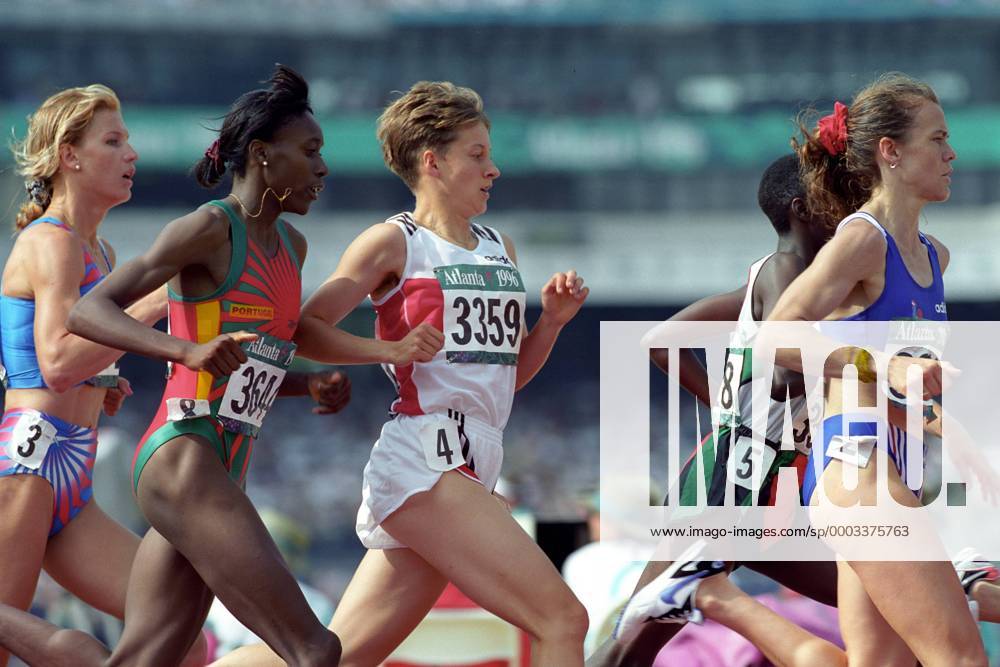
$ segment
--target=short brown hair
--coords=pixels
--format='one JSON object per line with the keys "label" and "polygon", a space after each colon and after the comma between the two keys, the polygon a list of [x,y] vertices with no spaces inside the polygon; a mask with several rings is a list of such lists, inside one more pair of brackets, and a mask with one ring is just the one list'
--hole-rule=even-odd
{"label": "short brown hair", "polygon": [[377,137],[381,145],[385,164],[404,181],[411,190],[415,188],[419,177],[418,164],[420,152],[427,149],[437,150],[453,141],[459,128],[471,123],[482,122],[489,130],[490,122],[484,111],[481,97],[472,89],[455,85],[450,82],[435,82],[421,81],[387,107],[378,119]]}
{"label": "short brown hair", "polygon": [[49,97],[28,120],[28,130],[26,138],[12,146],[18,172],[25,180],[29,195],[28,200],[22,204],[16,218],[15,229],[22,229],[33,220],[41,216],[52,193],[52,179],[60,166],[59,147],[64,144],[75,145],[80,139],[98,110],[105,109],[116,111],[120,110],[120,103],[114,91],[104,85],[94,84],[89,86],[65,89]]}
{"label": "short brown hair", "polygon": [[881,181],[876,155],[879,141],[883,136],[901,141],[913,124],[917,111],[926,101],[938,103],[938,98],[929,85],[899,72],[891,72],[881,76],[856,94],[848,109],[846,148],[836,155],[831,155],[821,142],[813,121],[818,114],[815,110],[807,110],[797,119],[802,139],[792,138],[792,145],[800,157],[802,179],[806,190],[808,208],[815,215],[825,216],[828,225],[836,225],[838,221],[857,210],[870,198],[873,190]]}

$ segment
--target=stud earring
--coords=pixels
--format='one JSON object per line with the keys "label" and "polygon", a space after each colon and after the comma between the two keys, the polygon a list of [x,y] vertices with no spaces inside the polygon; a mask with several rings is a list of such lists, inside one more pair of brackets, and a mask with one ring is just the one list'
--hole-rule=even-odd
{"label": "stud earring", "polygon": [[894,169],[897,167],[897,163],[890,163],[889,165],[890,169]]}
{"label": "stud earring", "polygon": [[74,167],[77,171],[81,170],[81,166],[78,162]]}
{"label": "stud earring", "polygon": [[269,165],[268,164],[267,160],[263,160],[261,165],[265,167]]}

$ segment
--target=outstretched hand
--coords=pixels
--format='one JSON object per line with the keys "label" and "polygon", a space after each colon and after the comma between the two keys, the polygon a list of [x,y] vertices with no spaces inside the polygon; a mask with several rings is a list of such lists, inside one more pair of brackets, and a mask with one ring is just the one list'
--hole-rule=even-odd
{"label": "outstretched hand", "polygon": [[553,323],[561,326],[567,323],[576,315],[589,293],[589,287],[585,287],[583,278],[578,276],[575,270],[554,274],[543,287],[541,292],[542,310],[545,317]]}

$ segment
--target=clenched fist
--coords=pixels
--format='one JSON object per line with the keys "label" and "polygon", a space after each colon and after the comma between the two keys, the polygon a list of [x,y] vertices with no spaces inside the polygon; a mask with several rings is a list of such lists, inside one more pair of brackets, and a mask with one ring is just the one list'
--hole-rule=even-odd
{"label": "clenched fist", "polygon": [[350,380],[346,374],[340,371],[322,371],[309,374],[307,381],[308,392],[317,404],[311,411],[315,414],[331,414],[339,412],[349,403],[351,395],[351,385]]}
{"label": "clenched fist", "polygon": [[444,334],[429,323],[423,322],[415,328],[401,340],[393,343],[389,361],[396,366],[403,366],[415,362],[429,362],[444,345]]}
{"label": "clenched fist", "polygon": [[107,388],[103,403],[103,410],[106,415],[110,417],[116,415],[127,396],[131,396],[133,393],[129,382],[126,378],[119,376],[117,382],[117,387]]}
{"label": "clenched fist", "polygon": [[203,344],[195,345],[188,350],[181,362],[185,366],[191,370],[208,372],[215,378],[229,376],[247,360],[247,355],[240,345],[245,342],[252,342],[258,339],[259,335],[249,332],[241,331],[233,333],[220,335]]}

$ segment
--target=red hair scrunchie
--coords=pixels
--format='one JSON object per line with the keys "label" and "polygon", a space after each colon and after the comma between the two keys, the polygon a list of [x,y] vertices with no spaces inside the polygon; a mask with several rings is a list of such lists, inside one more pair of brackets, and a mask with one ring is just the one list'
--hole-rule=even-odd
{"label": "red hair scrunchie", "polygon": [[834,112],[820,119],[817,124],[819,140],[831,156],[836,156],[846,151],[847,139],[847,125],[848,107],[839,101],[834,103]]}
{"label": "red hair scrunchie", "polygon": [[221,163],[219,149],[220,144],[218,138],[205,150],[204,156],[212,160],[213,164],[217,171],[221,171]]}

